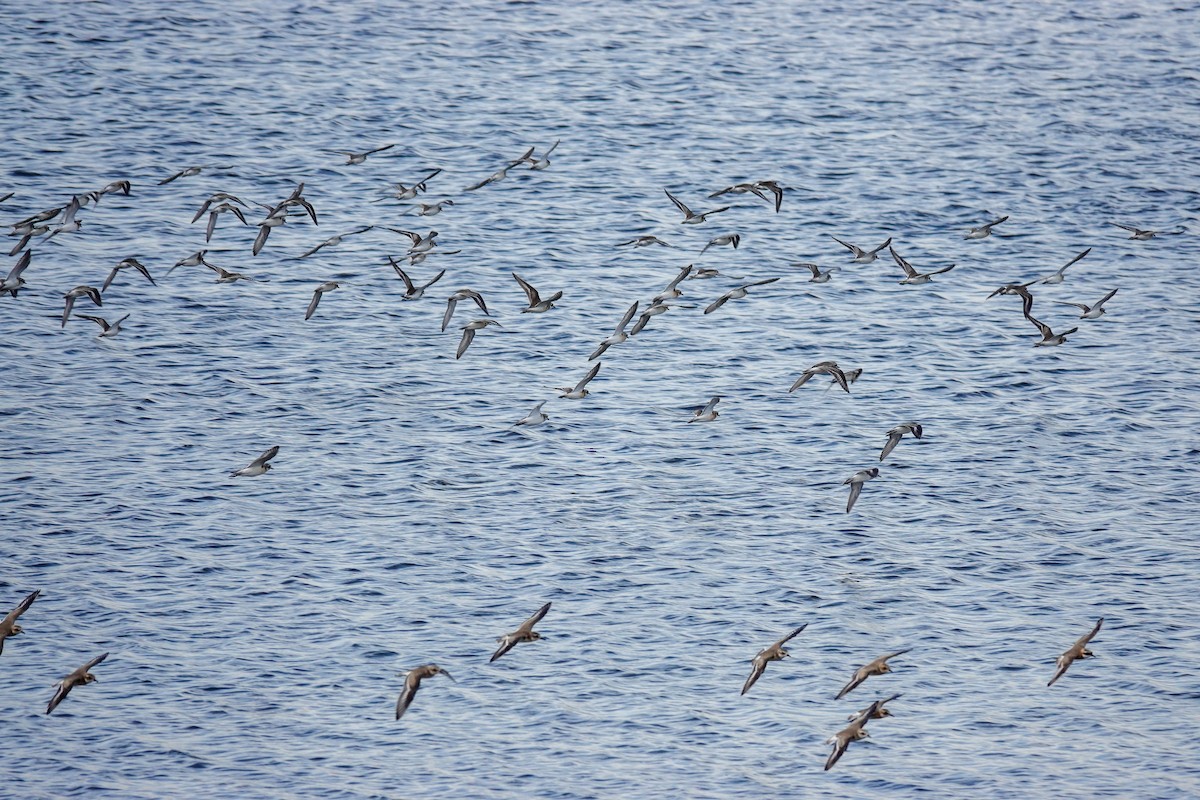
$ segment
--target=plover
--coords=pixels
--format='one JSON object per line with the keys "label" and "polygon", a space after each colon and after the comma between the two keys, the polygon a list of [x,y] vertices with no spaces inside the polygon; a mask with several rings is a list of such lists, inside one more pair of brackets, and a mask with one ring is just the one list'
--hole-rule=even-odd
{"label": "plover", "polygon": [[877,467],[864,470],[860,470],[845,480],[842,485],[850,484],[850,490],[846,509],[846,513],[850,513],[857,501],[862,491],[863,483],[876,477],[881,473]]}
{"label": "plover", "polygon": [[760,651],[752,660],[752,671],[741,691],[742,695],[746,694],[762,675],[770,662],[782,660],[789,655],[789,651],[782,646],[803,631],[807,627],[806,623],[791,631],[768,647]]}
{"label": "plover", "polygon": [[910,652],[911,648],[909,648],[882,656],[857,669],[851,679],[840,691],[834,699],[840,699],[864,682],[870,676],[887,674],[892,671],[887,661],[895,657]]}
{"label": "plover", "polygon": [[17,624],[18,618],[27,611],[40,595],[40,590],[35,590],[29,594],[11,611],[0,622],[0,654],[2,654],[5,640],[10,637],[23,633],[22,627]]}
{"label": "plover", "polygon": [[61,680],[57,685],[55,693],[49,702],[45,714],[50,714],[68,695],[75,686],[91,684],[98,679],[89,671],[105,660],[110,653],[106,652],[76,669]]}
{"label": "plover", "polygon": [[519,643],[536,641],[541,638],[540,634],[532,629],[547,614],[552,604],[548,602],[520,625],[516,630],[496,639],[501,643],[490,659],[490,662],[494,662],[509,651]]}
{"label": "plover", "polygon": [[396,707],[395,719],[399,720],[411,704],[417,693],[423,679],[437,675],[443,675],[456,682],[448,672],[435,664],[426,664],[410,670],[405,673],[397,673],[405,678],[404,686],[399,696]]}
{"label": "plover", "polygon": [[251,462],[245,467],[231,472],[231,476],[258,476],[264,474],[270,470],[272,466],[269,462],[277,456],[280,447],[276,445],[265,451]]}
{"label": "plover", "polygon": [[1098,634],[1104,621],[1103,616],[1097,622],[1090,632],[1081,637],[1073,646],[1059,656],[1056,663],[1057,670],[1046,686],[1052,686],[1068,669],[1074,661],[1095,656],[1087,647],[1088,643]]}

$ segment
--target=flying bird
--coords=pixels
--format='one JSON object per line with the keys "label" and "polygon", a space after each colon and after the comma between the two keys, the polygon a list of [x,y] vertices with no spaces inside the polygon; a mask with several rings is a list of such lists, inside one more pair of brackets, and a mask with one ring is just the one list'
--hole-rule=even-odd
{"label": "flying bird", "polygon": [[1005,215],[993,221],[977,227],[971,228],[963,238],[967,240],[981,239],[989,237],[992,232],[992,228],[1008,220],[1009,216]]}
{"label": "flying bird", "polygon": [[850,491],[846,509],[846,514],[850,512],[857,501],[862,491],[863,484],[868,481],[878,476],[881,471],[877,468],[869,468],[871,469],[861,470],[845,480],[842,485],[850,485]]}
{"label": "flying bird", "polygon": [[547,169],[551,163],[549,157],[560,144],[560,140],[558,140],[539,158],[535,158],[532,154],[524,160],[530,164],[530,169],[538,171]]}
{"label": "flying bird", "polygon": [[950,271],[956,266],[953,264],[944,268],[926,273],[918,273],[907,260],[900,256],[894,248],[889,245],[889,251],[893,257],[896,263],[904,272],[906,277],[898,283],[903,284],[918,285],[928,283],[932,281],[932,276]]}
{"label": "flying bird", "polygon": [[710,248],[716,246],[723,246],[730,245],[736,250],[740,244],[741,236],[735,232],[734,234],[727,234],[715,237],[708,242],[701,251],[701,255]]}
{"label": "flying bird", "polygon": [[597,359],[605,353],[611,346],[622,343],[627,340],[629,335],[624,330],[638,310],[639,303],[635,301],[627,310],[612,334],[602,341],[597,348],[589,357],[589,361]]}
{"label": "flying bird", "polygon": [[122,323],[129,318],[130,314],[125,315],[111,324],[101,317],[79,314],[78,318],[88,320],[97,323],[103,329],[97,338],[111,338],[117,336],[120,332]]}
{"label": "flying bird", "polygon": [[835,361],[822,361],[806,369],[788,390],[789,394],[805,384],[814,376],[820,374],[828,374],[849,394],[849,382],[845,373]]}
{"label": "flying bird", "polygon": [[1059,656],[1056,663],[1057,669],[1047,686],[1052,686],[1068,669],[1074,661],[1095,656],[1087,647],[1088,643],[1098,634],[1104,621],[1103,616],[1088,633],[1083,636],[1070,648]]}
{"label": "flying bird", "polygon": [[395,719],[399,720],[411,704],[417,693],[423,679],[437,675],[443,675],[456,682],[448,672],[435,664],[426,664],[410,670],[405,673],[397,673],[405,677],[404,686],[397,701]]}
{"label": "flying bird", "polygon": [[1037,283],[1049,285],[1059,284],[1063,282],[1065,270],[1088,255],[1091,249],[1090,247],[1076,256],[1057,270],[1056,272],[1035,281]]}
{"label": "flying bird", "polygon": [[90,670],[105,660],[108,655],[107,651],[83,665],[66,676],[58,683],[55,693],[49,702],[45,714],[50,714],[68,695],[75,686],[91,684],[97,680]]}
{"label": "flying bird", "polygon": [[318,252],[323,248],[335,246],[339,244],[347,237],[364,233],[374,228],[374,225],[365,225],[351,231],[333,236],[327,239],[299,256],[300,259],[306,258]]}
{"label": "flying bird", "polygon": [[522,425],[532,427],[544,423],[550,418],[541,411],[547,401],[541,401],[535,405],[529,413],[515,424],[518,426]]}
{"label": "flying bird", "polygon": [[532,628],[547,614],[552,604],[548,602],[522,623],[518,629],[497,639],[501,643],[490,659],[490,663],[495,661],[507,653],[519,643],[536,641],[542,637]]}
{"label": "flying bird", "polygon": [[826,740],[826,744],[833,744],[833,749],[825,764],[824,770],[827,771],[833,767],[845,753],[851,743],[869,737],[866,727],[866,723],[876,716],[880,703],[876,701],[853,720],[851,724]]}
{"label": "flying bird", "polygon": [[1096,303],[1090,306],[1085,304],[1057,301],[1059,304],[1073,306],[1082,310],[1081,319],[1096,319],[1105,314],[1104,304],[1114,296],[1120,289],[1114,289],[1108,293]]}
{"label": "flying bird", "polygon": [[554,307],[554,302],[560,299],[563,295],[562,291],[558,291],[548,298],[542,299],[536,289],[514,272],[512,275],[524,291],[527,296],[528,302],[528,306],[522,310],[522,313],[538,313],[547,311]]}
{"label": "flying bird", "polygon": [[348,160],[344,165],[355,165],[364,163],[368,156],[391,149],[396,145],[392,143],[363,152],[341,151],[337,150],[329,151],[334,153],[346,156]]}
{"label": "flying bird", "polygon": [[882,656],[857,669],[851,679],[840,691],[835,699],[840,699],[864,682],[868,678],[872,676],[886,674],[892,671],[887,661],[905,653],[910,652],[911,648],[909,648]]}
{"label": "flying bird", "polygon": [[277,445],[270,448],[257,457],[245,467],[231,472],[231,476],[256,476],[264,474],[270,470],[272,466],[269,462],[276,457],[279,451],[279,446]]}
{"label": "flying bird", "polygon": [[8,274],[0,283],[0,296],[8,294],[15,298],[22,287],[26,285],[26,281],[23,279],[22,274],[29,265],[31,261],[32,251],[25,251]]}
{"label": "flying bird", "polygon": [[206,230],[206,242],[209,242],[215,230],[217,219],[221,213],[232,213],[244,225],[248,224],[242,211],[235,205],[224,202],[210,209]]}
{"label": "flying bird", "polygon": [[315,289],[311,300],[306,310],[305,319],[307,321],[313,316],[322,297],[326,293],[338,289],[342,284],[337,281],[329,281],[322,284]]}
{"label": "flying bird", "polygon": [[729,210],[728,206],[715,209],[698,214],[694,213],[683,203],[668,190],[664,190],[667,196],[678,209],[683,213],[685,217],[681,224],[700,224],[706,221],[707,216]]}
{"label": "flying bird", "polygon": [[555,387],[562,393],[560,397],[571,399],[581,399],[589,395],[589,391],[584,387],[595,378],[600,369],[602,362],[597,362],[591,369],[584,378],[577,383],[573,388],[569,387]]}
{"label": "flying bird", "polygon": [[740,694],[745,695],[762,675],[770,662],[782,660],[789,655],[789,651],[782,646],[803,631],[807,627],[806,623],[791,631],[770,646],[760,651],[752,660],[752,671]]}
{"label": "flying bird", "polygon": [[[889,710],[885,708],[886,704],[901,697],[901,694],[895,694],[887,698],[877,701],[872,705],[876,706],[875,710],[869,715],[869,719],[880,719],[893,716]],[[854,720],[861,716],[868,714],[871,708],[867,708],[848,716],[847,719]]]}
{"label": "flying bird", "polygon": [[447,303],[447,307],[442,321],[441,330],[445,331],[455,312],[458,301],[472,299],[483,313],[490,316],[484,300],[480,293],[470,289],[460,289],[448,298]]}
{"label": "flying bird", "polygon": [[82,285],[74,288],[64,295],[65,305],[60,328],[64,328],[73,308],[76,299],[85,296],[92,300],[93,304],[98,307],[102,306],[102,301],[100,291],[90,286]]}
{"label": "flying bird", "polygon": [[642,235],[630,240],[617,244],[616,247],[634,246],[635,248],[653,245],[657,245],[665,247],[672,247],[668,243],[653,235]]}
{"label": "flying bird", "polygon": [[754,287],[772,283],[779,280],[778,276],[742,285],[727,292],[705,308],[703,314],[708,314],[718,309],[723,305],[730,300],[744,298],[747,294],[748,289]]}
{"label": "flying bird", "polygon": [[888,456],[901,440],[906,433],[918,439],[922,439],[923,429],[919,423],[913,422],[898,425],[894,427],[887,432],[888,439],[884,446],[879,458],[880,463]]}
{"label": "flying bird", "polygon": [[201,173],[203,167],[197,166],[191,166],[183,169],[179,171],[167,178],[158,182],[158,185],[164,185],[169,184],[178,179],[194,176]]}
{"label": "flying bird", "polygon": [[831,237],[840,244],[850,250],[854,256],[853,263],[869,263],[874,261],[880,251],[890,246],[892,241],[890,237],[883,243],[872,250],[865,250],[855,245],[844,241],[836,237]]}
{"label": "flying bird", "polygon": [[1035,325],[1041,334],[1043,339],[1035,343],[1034,347],[1061,345],[1067,341],[1066,337],[1078,331],[1078,326],[1058,334],[1054,334],[1050,327],[1046,324],[1026,314],[1028,321]]}
{"label": "flying bird", "polygon": [[488,319],[486,320],[475,320],[462,327],[463,333],[456,354],[456,360],[461,358],[472,342],[476,332],[490,325],[501,327],[500,323],[493,320]]}
{"label": "flying bird", "polygon": [[1118,227],[1124,229],[1132,234],[1128,239],[1143,241],[1149,240],[1160,235],[1178,235],[1185,232],[1187,228],[1180,226],[1176,231],[1159,231],[1138,229],[1138,228],[1118,223],[1110,223]]}
{"label": "flying bird", "polygon": [[440,280],[445,275],[445,270],[440,271],[430,280],[421,286],[417,286],[395,260],[388,256],[389,261],[394,270],[404,283],[406,288],[403,300],[417,300],[423,297],[425,291]]}
{"label": "flying bird", "polygon": [[719,415],[715,408],[722,398],[719,396],[714,396],[704,406],[696,408],[693,413],[693,417],[688,420],[688,424],[699,421],[714,421]]}
{"label": "flying bird", "polygon": [[825,283],[830,281],[832,277],[832,272],[837,268],[831,268],[823,272],[817,264],[809,262],[794,262],[794,266],[806,268],[811,271],[812,277],[808,282],[815,283]]}
{"label": "flying bird", "polygon": [[23,633],[22,627],[17,624],[18,618],[30,608],[33,603],[40,595],[40,590],[35,590],[28,595],[10,612],[0,622],[0,654],[2,654],[5,640],[10,637]]}

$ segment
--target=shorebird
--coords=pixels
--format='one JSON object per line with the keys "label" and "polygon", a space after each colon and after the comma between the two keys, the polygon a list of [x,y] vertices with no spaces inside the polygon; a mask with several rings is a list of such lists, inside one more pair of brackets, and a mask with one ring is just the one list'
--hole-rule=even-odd
{"label": "shorebird", "polygon": [[714,421],[719,415],[715,408],[722,398],[719,396],[714,396],[704,406],[696,408],[693,412],[693,417],[687,421],[690,423],[701,421]]}
{"label": "shorebird", "polygon": [[892,239],[890,237],[883,243],[874,249],[869,251],[863,249],[857,246],[844,241],[836,237],[830,237],[851,251],[854,256],[853,263],[858,263],[863,264],[872,262],[877,259],[877,254],[882,250],[890,246]]}
{"label": "shorebird", "polygon": [[1108,293],[1095,304],[1090,306],[1085,304],[1056,301],[1059,304],[1073,306],[1082,310],[1081,319],[1096,319],[1105,314],[1104,304],[1117,293],[1120,289],[1115,289]]}
{"label": "shorebird", "polygon": [[205,259],[208,249],[200,250],[185,258],[177,262],[167,271],[167,277],[177,268],[181,266],[187,266],[208,265]]}
{"label": "shorebird", "polygon": [[450,199],[445,199],[434,203],[424,203],[418,202],[414,204],[417,216],[434,216],[442,212],[444,206],[454,206],[454,201]]}
{"label": "shorebird", "polygon": [[178,179],[194,176],[201,173],[203,168],[200,166],[191,166],[183,169],[179,171],[167,178],[158,182],[158,185],[164,185],[169,184]]}
{"label": "shorebird", "polygon": [[584,387],[595,378],[600,369],[602,362],[597,362],[591,369],[584,378],[577,383],[573,388],[567,387],[555,387],[561,392],[560,397],[570,399],[581,399],[589,395],[589,391]]}
{"label": "shorebird", "polygon": [[393,183],[392,188],[393,191],[392,198],[403,201],[414,199],[419,193],[426,191],[426,182],[441,173],[442,169],[436,169],[431,172],[424,178],[410,186],[406,186],[402,183]]}
{"label": "shorebird", "polygon": [[427,234],[423,236],[415,232],[382,226],[386,230],[403,235],[409,238],[412,243],[406,255],[409,255],[425,253],[437,246],[438,231],[432,230]]}
{"label": "shorebird", "polygon": [[760,651],[752,660],[752,671],[741,691],[741,695],[745,695],[762,675],[770,662],[782,660],[789,655],[789,651],[782,646],[803,631],[807,627],[806,623],[791,631],[770,646]]}
{"label": "shorebird", "polygon": [[[783,197],[784,187],[780,186],[777,182],[770,180],[758,181],[755,185],[756,189],[770,191],[773,195],[775,214],[780,211]],[[758,196],[763,197],[760,193]]]}
{"label": "shorebird", "polygon": [[466,188],[465,191],[474,191],[488,185],[504,180],[507,176],[508,170],[517,165],[528,161],[533,152],[534,148],[530,147],[522,156],[515,160],[510,162],[504,167],[494,173],[490,176]]}
{"label": "shorebird", "polygon": [[519,643],[536,641],[541,638],[540,634],[532,629],[547,613],[551,607],[552,603],[548,602],[522,623],[518,629],[497,639],[501,643],[490,659],[490,663],[495,661],[507,653]]}
{"label": "shorebird", "polygon": [[830,281],[832,277],[832,273],[837,267],[822,271],[817,264],[809,262],[794,262],[793,266],[801,267],[809,269],[813,275],[809,282],[816,283],[825,283]]}
{"label": "shorebird", "polygon": [[270,210],[270,215],[273,216],[280,213],[285,213],[290,208],[299,207],[306,214],[310,217],[314,225],[319,225],[314,206],[303,197],[303,191],[305,186],[305,182],[300,182],[293,191],[289,197]]}
{"label": "shorebird", "polygon": [[106,194],[119,193],[129,196],[131,192],[131,182],[128,180],[117,180],[109,183],[100,189],[91,193],[93,202],[98,205],[101,197]]}
{"label": "shorebird", "polygon": [[662,303],[680,296],[684,293],[678,288],[679,284],[691,274],[694,265],[689,264],[683,268],[667,285],[662,292],[661,292],[652,299],[652,304]]}
{"label": "shorebird", "polygon": [[627,340],[629,335],[624,330],[638,310],[639,302],[634,302],[625,313],[613,333],[601,342],[597,348],[589,357],[589,361],[597,359],[607,351],[611,346],[622,343]]}
{"label": "shorebird", "polygon": [[530,164],[530,169],[537,171],[543,170],[549,167],[551,163],[549,156],[560,145],[560,140],[557,140],[540,158],[536,158],[531,155],[523,160]]}
{"label": "shorebird", "polygon": [[735,250],[739,246],[741,237],[738,233],[718,236],[710,240],[701,250],[701,255],[713,246],[720,246],[731,245]]}
{"label": "shorebird", "polygon": [[330,152],[346,156],[348,160],[344,165],[355,165],[364,163],[368,156],[391,149],[396,145],[392,143],[363,152],[359,152],[332,150]]}
{"label": "shorebird", "polygon": [[859,263],[863,264],[873,262],[878,257],[878,253],[891,245],[892,238],[890,237],[880,245],[872,250],[865,250],[857,246],[842,240],[834,236],[830,236],[837,242],[851,251],[854,256],[852,263]]}
{"label": "shorebird", "polygon": [[5,640],[10,637],[23,633],[23,629],[17,623],[18,618],[30,608],[33,603],[40,595],[40,590],[35,590],[28,595],[10,612],[0,622],[0,654],[2,654]]}
{"label": "shorebird", "polygon": [[827,771],[833,767],[844,754],[851,743],[870,737],[865,727],[867,722],[875,716],[879,709],[880,702],[877,701],[852,720],[851,724],[828,739],[825,743],[833,745],[833,749],[825,764],[824,770]]}
{"label": "shorebird", "polygon": [[204,264],[218,275],[216,283],[233,283],[242,280],[250,282],[260,282],[258,279],[252,278],[241,273],[229,271],[222,267],[207,262]]}
{"label": "shorebird", "polygon": [[1058,334],[1054,334],[1050,327],[1044,323],[1026,314],[1026,318],[1039,330],[1042,336],[1041,340],[1035,343],[1035,347],[1060,345],[1065,342],[1067,336],[1076,332],[1079,327],[1075,327]]}
{"label": "shorebird", "polygon": [[117,336],[120,332],[122,323],[129,318],[130,314],[125,315],[111,324],[101,317],[79,314],[78,318],[92,321],[100,325],[103,329],[97,338],[109,338]]}
{"label": "shorebird", "polygon": [[76,299],[86,296],[91,299],[94,305],[98,307],[102,306],[102,301],[100,291],[90,286],[82,285],[74,288],[64,295],[65,303],[61,326],[60,327],[64,328],[72,310]]}
{"label": "shorebird", "polygon": [[635,247],[643,247],[651,245],[658,245],[666,247],[672,247],[668,243],[653,235],[642,235],[630,240],[617,244],[616,247],[632,246]]}
{"label": "shorebird", "polygon": [[772,283],[779,280],[778,276],[742,285],[727,292],[705,308],[703,314],[708,314],[718,309],[723,305],[730,300],[744,298],[747,294],[748,289],[754,287]]}
{"label": "shorebird", "polygon": [[245,467],[231,472],[231,476],[258,476],[264,474],[270,470],[272,466],[269,462],[277,456],[280,447],[276,445],[265,451],[251,462]]}
{"label": "shorebird", "polygon": [[894,427],[887,432],[888,439],[884,446],[879,458],[880,463],[888,456],[901,440],[906,433],[910,434],[917,439],[921,439],[923,434],[923,428],[919,423],[913,422],[898,425]]}
{"label": "shorebird", "polygon": [[395,260],[388,256],[388,259],[394,270],[404,283],[406,288],[403,300],[417,300],[423,297],[425,291],[440,280],[445,275],[445,270],[443,269],[427,282],[421,286],[417,286]]}
{"label": "shorebird", "polygon": [[326,247],[332,247],[339,244],[347,237],[364,233],[374,228],[374,225],[365,225],[351,231],[333,236],[302,254],[298,258],[306,258],[316,253]]}
{"label": "shorebird", "polygon": [[700,224],[704,222],[708,216],[728,210],[728,206],[715,209],[698,214],[693,213],[689,208],[676,197],[667,190],[664,190],[667,196],[673,203],[685,216],[681,224]]}
{"label": "shorebird", "polygon": [[813,365],[804,371],[788,390],[789,393],[801,387],[817,374],[828,374],[849,394],[849,382],[845,373],[835,361],[823,361]]}
{"label": "shorebird", "polygon": [[851,679],[839,692],[835,699],[840,699],[864,682],[868,677],[890,673],[892,671],[887,661],[912,650],[909,648],[882,656],[857,669]]}
{"label": "shorebird", "polygon": [[456,682],[450,674],[436,664],[426,664],[410,670],[405,673],[397,673],[405,678],[404,686],[397,701],[395,719],[399,720],[411,704],[417,693],[423,679],[437,675],[444,675]]}
{"label": "shorebird", "polygon": [[963,238],[967,240],[981,239],[989,237],[991,235],[993,227],[1002,223],[1009,219],[1009,216],[1005,215],[993,221],[977,227],[971,228]]}
{"label": "shorebird", "polygon": [[8,274],[0,283],[0,297],[7,293],[14,298],[18,296],[18,291],[27,284],[21,275],[31,262],[32,251],[26,251],[18,260]]}
{"label": "shorebird", "polygon": [[[893,716],[889,710],[885,708],[886,704],[901,697],[901,694],[895,694],[887,698],[875,702],[872,705],[876,707],[874,711],[869,714],[869,719],[880,719]],[[854,720],[863,715],[867,715],[871,708],[869,707],[846,717],[850,720]]]}
{"label": "shorebird", "polygon": [[456,354],[456,360],[460,358],[467,350],[474,338],[476,331],[491,325],[502,327],[499,323],[493,320],[487,319],[473,321],[462,327],[463,333]]}
{"label": "shorebird", "polygon": [[442,321],[441,330],[445,331],[455,312],[458,301],[472,299],[482,312],[486,315],[490,315],[483,298],[480,293],[470,289],[460,289],[448,298],[447,303],[447,307]]}
{"label": "shorebird", "polygon": [[932,276],[950,271],[956,266],[953,264],[944,268],[926,273],[918,273],[909,262],[898,254],[893,247],[889,246],[889,251],[893,257],[896,263],[904,272],[906,277],[898,283],[903,284],[918,285],[928,283],[932,281]]}
{"label": "shorebird", "polygon": [[224,205],[230,203],[236,203],[245,208],[250,208],[246,203],[234,195],[222,192],[217,192],[206,199],[191,221],[192,224],[199,220],[210,208],[215,202]]}
{"label": "shorebird", "polygon": [[1064,273],[1066,269],[1082,259],[1090,253],[1091,248],[1087,248],[1057,270],[1056,272],[1042,278],[1036,280],[1035,283],[1050,285],[1062,283],[1064,279]]}
{"label": "shorebird", "polygon": [[306,321],[312,317],[324,293],[338,289],[342,284],[337,281],[329,281],[322,284],[315,289],[311,300],[307,308],[305,316]]}
{"label": "shorebird", "polygon": [[527,296],[528,302],[528,306],[522,310],[522,313],[538,313],[547,311],[554,307],[554,302],[560,299],[563,295],[562,291],[557,291],[547,299],[542,299],[536,289],[514,272],[512,275],[516,280],[524,291]]}
{"label": "shorebird", "polygon": [[733,185],[712,193],[707,197],[710,199],[730,194],[743,194],[750,193],[754,194],[762,199],[766,200],[766,196],[762,194],[756,182],[747,182]]}
{"label": "shorebird", "polygon": [[8,256],[14,256],[24,250],[34,236],[42,236],[50,231],[50,227],[46,225],[29,226],[28,231],[24,233],[16,244],[9,250]]}
{"label": "shorebird", "polygon": [[273,211],[263,220],[258,223],[259,231],[253,244],[252,249],[252,255],[257,256],[259,252],[263,249],[271,231],[276,227],[283,225],[287,222],[287,214],[286,209],[277,211]]}
{"label": "shorebird", "polygon": [[1118,223],[1110,223],[1118,227],[1124,229],[1132,234],[1128,239],[1143,241],[1149,240],[1160,235],[1178,235],[1185,232],[1187,228],[1180,226],[1176,231],[1159,231],[1138,229],[1138,228]]}
{"label": "shorebird", "polygon": [[1032,308],[1033,301],[1033,297],[1027,288],[1033,281],[1023,284],[1008,284],[1000,287],[988,295],[988,299],[995,296],[1002,295],[1017,295],[1022,297],[1023,307],[1023,315],[1028,318]]}
{"label": "shorebird", "polygon": [[1052,686],[1068,669],[1074,661],[1095,656],[1086,646],[1100,630],[1105,618],[1100,618],[1090,632],[1081,637],[1073,646],[1059,656],[1056,663],[1057,669],[1054,675],[1046,686]]}
{"label": "shorebird", "polygon": [[850,484],[850,491],[846,508],[846,514],[851,511],[862,491],[863,483],[876,477],[881,473],[877,467],[864,470],[860,470],[843,482],[844,485]]}
{"label": "shorebird", "polygon": [[74,196],[62,212],[62,217],[59,226],[52,230],[45,240],[48,241],[61,233],[71,233],[80,230],[82,223],[75,218],[81,206],[78,196]]}
{"label": "shorebird", "polygon": [[224,202],[210,209],[208,220],[206,227],[206,242],[210,241],[211,237],[215,230],[217,218],[222,213],[232,213],[244,225],[248,224],[242,211],[235,205]]}
{"label": "shorebird", "polygon": [[91,684],[98,679],[89,671],[105,660],[109,654],[106,652],[94,658],[65,677],[58,683],[55,693],[49,702],[45,714],[50,714],[68,695],[75,686]]}
{"label": "shorebird", "polygon": [[545,414],[541,410],[547,401],[541,401],[535,405],[529,413],[514,425],[523,425],[531,427],[542,424],[550,418]]}

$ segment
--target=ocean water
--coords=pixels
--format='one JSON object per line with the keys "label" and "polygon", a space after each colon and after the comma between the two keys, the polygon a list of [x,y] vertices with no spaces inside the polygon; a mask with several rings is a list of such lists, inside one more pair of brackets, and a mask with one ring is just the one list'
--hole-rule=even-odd
{"label": "ocean water", "polygon": [[[0,28],[0,196],[0,221],[11,222],[123,177],[134,189],[81,210],[82,231],[36,242],[20,296],[1,298],[0,614],[36,587],[43,591],[0,657],[0,796],[7,798],[758,798],[1172,798],[1200,796],[1197,486],[1200,482],[1200,149],[1196,3],[783,4],[771,3],[191,3],[14,5]],[[194,210],[216,190],[270,206],[302,182],[321,224],[291,219],[252,257],[255,230],[223,214],[207,259],[260,280],[219,285],[204,267],[170,267],[206,244]],[[723,274],[681,283],[682,303],[606,354],[585,400],[557,399],[632,301],[648,302],[687,263]],[[439,249],[411,271],[418,283],[446,271],[423,299],[407,302],[386,257],[404,255],[408,239],[379,227],[298,260],[327,237],[368,224],[440,232]],[[78,317],[61,329],[62,294],[137,256],[159,284],[122,271],[94,314],[129,318],[115,339]],[[1074,333],[1064,346],[1041,349],[1014,296],[986,298],[998,285],[1047,275],[1088,247],[1060,285],[1035,286],[1034,316]],[[870,248],[887,238],[921,270],[957,265],[925,286],[902,286],[891,258],[855,265],[832,235]],[[482,292],[496,320],[457,361],[458,326],[480,315],[464,302],[446,333],[438,331],[447,295],[466,286]],[[829,773],[823,741],[875,698],[903,695]],[[435,218],[408,217],[386,190],[440,168],[425,196],[456,202]],[[549,600],[544,637],[489,664],[495,640]],[[403,720],[392,719],[403,670],[429,661],[455,676],[428,680]],[[804,622],[807,628],[746,696],[738,695],[757,651]],[[111,655],[50,717],[42,714],[54,680],[104,651]],[[821,377],[789,394],[803,369],[826,358],[864,371],[847,395]],[[1056,657],[1102,617],[1095,653],[1048,690]],[[515,167],[503,182],[463,192],[529,148],[560,141],[546,171]],[[788,186],[780,213],[752,195],[705,196],[727,185],[766,178]],[[906,647],[889,673],[833,700],[856,666]],[[562,299],[549,314],[527,314],[512,271]],[[682,226],[664,188],[698,210],[731,205],[701,226]],[[883,470],[847,515],[845,477],[876,464]],[[878,464],[888,428],[912,419],[925,427]],[[780,278],[705,316],[703,307],[743,281]],[[270,445],[281,449],[267,476],[229,477]],[[1094,322],[1056,302],[1091,302],[1120,289]],[[1111,223],[1187,233],[1137,242]],[[690,425],[691,408],[721,395],[717,421]],[[551,421],[529,430],[512,425],[542,399]],[[1007,214],[991,239],[964,241],[966,229]],[[830,283],[810,284],[801,260],[837,268]],[[659,235],[673,247],[615,248],[642,233]],[[304,321],[314,287],[345,281]],[[699,251],[711,237],[736,231],[742,246]],[[396,144],[354,166],[336,153]],[[204,171],[160,187],[157,181],[194,164]]]}

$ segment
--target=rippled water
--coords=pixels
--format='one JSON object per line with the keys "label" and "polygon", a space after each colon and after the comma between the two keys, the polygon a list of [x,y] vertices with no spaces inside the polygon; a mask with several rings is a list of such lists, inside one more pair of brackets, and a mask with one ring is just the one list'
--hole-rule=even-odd
{"label": "rippled water", "polygon": [[[36,245],[24,292],[0,302],[6,369],[0,388],[0,611],[43,589],[0,659],[0,795],[16,798],[311,797],[1178,797],[1200,794],[1196,498],[1200,383],[1196,5],[991,3],[947,10],[936,4],[435,4],[170,4],[137,0],[119,6],[56,3],[5,9],[0,99],[0,219],[12,221],[121,177],[134,187],[80,213],[84,230]],[[687,262],[750,279],[783,278],[705,317],[699,309],[737,283],[732,277],[684,282],[686,302],[608,353],[585,401],[550,399],[546,426],[513,429],[529,407],[585,374],[588,355],[633,300],[648,301]],[[202,223],[186,224],[203,199],[218,189],[268,204],[284,199],[301,179],[321,225],[292,220],[251,257],[255,229],[223,217],[208,258],[264,282],[218,285],[203,267],[168,268],[203,245]],[[404,254],[405,240],[379,228],[300,261],[294,257],[327,237],[368,222],[439,230],[444,251],[411,270],[419,281],[448,270],[426,298],[408,304],[384,256]],[[983,298],[1000,284],[1045,275],[1088,246],[1061,286],[1038,287],[1035,313],[1057,329],[1074,325],[1069,305],[1121,292],[1061,348],[1040,348],[1014,297]],[[134,255],[160,284],[123,272],[105,295],[102,316],[133,315],[112,341],[84,319],[60,329],[61,294]],[[703,210],[718,187],[771,177],[789,186],[780,214],[748,194],[704,225],[681,227],[664,187]],[[484,293],[498,321],[456,362],[457,327],[438,332],[446,295],[468,285]],[[888,236],[918,268],[959,265],[927,286],[903,286],[890,259],[854,266],[830,235],[873,247]],[[828,774],[824,740],[871,699],[900,692],[892,712]],[[438,166],[428,194],[457,204],[427,221],[371,199]],[[924,440],[904,439],[848,516],[844,478],[876,463],[887,429],[912,418],[925,424]],[[462,191],[529,147],[560,140],[552,165],[467,194]],[[392,719],[400,671],[433,660],[459,680],[431,679],[401,722]],[[549,599],[544,638],[488,664],[495,639]],[[828,358],[865,370],[849,397],[822,379],[787,393],[804,367]],[[810,624],[746,697],[738,696],[753,654],[793,626]],[[42,714],[53,680],[104,650],[111,656],[50,718]],[[1103,615],[1096,654],[1047,690],[1055,657]],[[832,698],[857,665],[903,647],[913,649],[842,701]],[[550,314],[527,315],[512,270],[563,299]],[[227,475],[276,443],[275,470],[259,479]],[[1190,234],[1129,242],[1114,221]],[[394,141],[398,146],[353,167],[328,150],[363,150]],[[689,426],[690,408],[722,394],[718,421]],[[348,282],[303,320],[313,287],[334,278]],[[961,239],[992,213],[1012,216],[989,240]],[[614,249],[616,242],[653,232],[679,248]],[[830,284],[809,285],[803,260],[840,267]],[[743,245],[696,254],[709,237],[737,231]],[[161,187],[157,181],[191,164],[205,172]]]}

